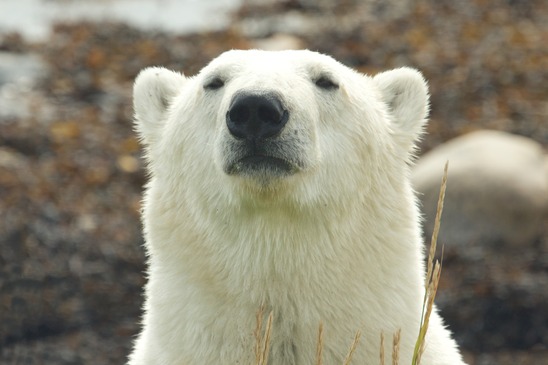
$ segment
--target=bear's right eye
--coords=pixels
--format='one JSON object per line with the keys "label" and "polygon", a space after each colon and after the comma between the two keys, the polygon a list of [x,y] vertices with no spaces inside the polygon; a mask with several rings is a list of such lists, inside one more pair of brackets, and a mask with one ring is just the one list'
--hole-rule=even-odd
{"label": "bear's right eye", "polygon": [[219,77],[216,77],[212,79],[205,83],[204,88],[204,89],[209,90],[216,90],[222,88],[224,85],[224,80]]}
{"label": "bear's right eye", "polygon": [[319,78],[315,80],[315,85],[323,89],[330,90],[338,89],[339,85],[334,81],[328,77],[326,76],[320,76]]}

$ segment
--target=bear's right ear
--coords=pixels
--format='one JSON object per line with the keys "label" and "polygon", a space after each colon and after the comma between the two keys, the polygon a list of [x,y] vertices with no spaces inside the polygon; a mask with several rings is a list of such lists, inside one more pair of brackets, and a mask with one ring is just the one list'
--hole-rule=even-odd
{"label": "bear's right ear", "polygon": [[406,144],[409,148],[413,148],[416,141],[422,134],[424,126],[426,123],[429,110],[429,96],[427,84],[419,71],[404,67],[381,73],[375,76],[374,80],[380,91],[384,102],[386,103],[393,118],[393,124],[395,131],[401,142]]}
{"label": "bear's right ear", "polygon": [[134,84],[133,93],[133,103],[135,114],[135,123],[136,129],[143,141],[147,145],[156,140],[161,131],[166,118],[167,111],[173,99],[181,89],[186,79],[182,74],[159,67],[149,67],[140,72]]}

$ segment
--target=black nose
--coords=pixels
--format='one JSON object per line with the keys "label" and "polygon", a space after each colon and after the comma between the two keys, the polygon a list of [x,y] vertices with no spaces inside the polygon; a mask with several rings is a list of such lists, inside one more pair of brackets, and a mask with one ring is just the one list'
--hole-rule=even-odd
{"label": "black nose", "polygon": [[276,95],[270,94],[260,94],[240,93],[234,97],[227,113],[226,122],[229,130],[232,135],[238,138],[249,140],[255,140],[268,138],[279,134],[287,122],[289,117],[288,111],[284,109],[282,103]]}

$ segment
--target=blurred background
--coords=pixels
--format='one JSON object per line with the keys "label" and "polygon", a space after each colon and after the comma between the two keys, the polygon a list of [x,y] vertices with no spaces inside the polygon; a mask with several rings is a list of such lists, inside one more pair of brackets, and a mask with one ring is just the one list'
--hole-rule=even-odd
{"label": "blurred background", "polygon": [[[471,166],[464,173],[456,167],[448,185],[447,217],[442,222],[441,243],[446,244],[438,304],[470,364],[548,364],[548,240],[547,236],[548,166],[545,149],[548,141],[548,2],[541,0],[317,0],[247,1],[105,0],[0,0],[0,364],[123,364],[138,330],[145,267],[139,213],[144,173],[139,144],[132,130],[131,85],[137,73],[146,66],[160,65],[192,75],[224,50],[254,48],[274,49],[307,48],[332,55],[345,64],[368,74],[406,65],[420,69],[431,84],[431,120],[419,154],[443,154],[451,146],[454,159],[461,157]],[[424,203],[427,227],[439,185],[438,175],[420,170],[414,178]],[[473,132],[486,129],[500,131],[490,139]],[[427,189],[430,174],[435,183],[433,193]],[[464,156],[459,148],[475,152]],[[463,142],[461,136],[477,136]]]}

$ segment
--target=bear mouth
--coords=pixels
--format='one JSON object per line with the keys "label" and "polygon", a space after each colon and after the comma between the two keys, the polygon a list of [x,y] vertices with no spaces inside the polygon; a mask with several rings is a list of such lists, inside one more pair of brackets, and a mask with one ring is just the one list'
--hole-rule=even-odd
{"label": "bear mouth", "polygon": [[293,165],[286,160],[276,157],[264,155],[250,155],[239,159],[230,166],[229,167],[227,173],[231,175],[266,175],[276,177],[283,177],[295,173],[295,169]]}

